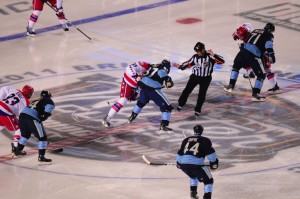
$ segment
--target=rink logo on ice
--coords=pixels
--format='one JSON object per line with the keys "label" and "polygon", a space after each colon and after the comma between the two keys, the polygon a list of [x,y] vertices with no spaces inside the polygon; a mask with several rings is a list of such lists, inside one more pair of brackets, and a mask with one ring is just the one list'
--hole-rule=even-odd
{"label": "rink logo on ice", "polygon": [[288,28],[293,30],[300,31],[300,5],[296,4],[286,3],[282,3],[284,4],[279,4],[261,8],[236,14],[236,15],[257,21],[266,22],[271,22],[278,26]]}

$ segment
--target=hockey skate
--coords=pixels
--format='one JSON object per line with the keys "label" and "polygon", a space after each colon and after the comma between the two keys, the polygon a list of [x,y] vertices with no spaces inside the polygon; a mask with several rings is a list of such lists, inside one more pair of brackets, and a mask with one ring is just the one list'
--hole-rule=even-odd
{"label": "hockey skate", "polygon": [[135,120],[138,114],[137,114],[133,112],[132,113],[131,115],[128,119],[128,124],[132,122],[134,120]]}
{"label": "hockey skate", "polygon": [[243,77],[247,79],[251,78],[255,78],[255,75],[253,71],[252,70],[249,74],[248,76],[248,74],[244,74]]}
{"label": "hockey skate", "polygon": [[211,199],[211,192],[208,192],[203,195],[203,199]]}
{"label": "hockey skate", "polygon": [[233,85],[231,84],[227,85],[224,86],[224,91],[228,93],[231,93],[233,89]]}
{"label": "hockey skate", "polygon": [[253,95],[252,93],[252,102],[262,102],[266,101],[266,97],[262,96],[259,94],[258,93],[254,93]]}
{"label": "hockey skate", "polygon": [[160,129],[158,130],[167,131],[165,132],[172,131],[173,131],[173,129],[168,127],[169,123],[170,122],[166,120],[162,120],[160,125]]}
{"label": "hockey skate", "polygon": [[17,158],[18,156],[22,156],[26,155],[26,152],[24,151],[19,150],[18,148],[13,145],[13,143],[11,143],[12,148],[12,152],[11,157],[13,158]]}
{"label": "hockey skate", "polygon": [[45,158],[45,156],[43,155],[39,155],[38,161],[38,165],[47,165],[52,164],[52,160],[50,159]]}
{"label": "hockey skate", "polygon": [[201,112],[195,112],[195,116],[196,118],[200,116]]}
{"label": "hockey skate", "polygon": [[270,95],[281,94],[282,92],[277,84],[275,84],[275,86],[271,89],[268,90],[268,94]]}
{"label": "hockey skate", "polygon": [[178,112],[182,110],[182,107],[181,106],[177,106],[177,110]]}
{"label": "hockey skate", "polygon": [[36,33],[32,28],[28,27],[27,28],[27,36],[29,36],[33,37],[37,34]]}
{"label": "hockey skate", "polygon": [[108,122],[107,118],[109,116],[104,117],[106,118],[103,118],[102,122],[101,122],[103,126],[108,127],[110,126],[110,122]]}
{"label": "hockey skate", "polygon": [[65,31],[69,31],[69,28],[67,24],[62,24],[63,30]]}
{"label": "hockey skate", "polygon": [[198,196],[196,191],[191,191],[190,195],[191,199],[199,199],[199,196]]}

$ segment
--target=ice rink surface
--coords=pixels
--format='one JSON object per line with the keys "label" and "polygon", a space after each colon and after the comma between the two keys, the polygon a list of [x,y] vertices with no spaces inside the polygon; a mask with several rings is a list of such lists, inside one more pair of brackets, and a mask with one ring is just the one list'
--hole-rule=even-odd
{"label": "ice rink surface", "polygon": [[[63,32],[53,11],[46,5],[35,27],[38,34],[33,38],[25,37],[25,31],[31,11],[31,0],[0,0],[0,17],[1,21],[0,40],[1,66],[0,86],[8,85],[17,88],[30,83],[35,89],[37,98],[41,90],[47,89],[52,92],[56,108],[52,117],[44,123],[50,142],[49,148],[63,147],[64,151],[58,154],[48,153],[47,157],[53,160],[53,165],[37,166],[37,143],[33,138],[25,149],[29,155],[16,159],[10,159],[10,145],[12,133],[2,129],[0,139],[0,198],[7,199],[70,199],[118,198],[123,199],[180,199],[189,198],[189,179],[174,166],[151,166],[144,163],[140,155],[145,153],[150,160],[175,163],[175,156],[184,137],[190,135],[192,127],[197,124],[202,124],[205,130],[203,134],[211,139],[220,159],[220,169],[212,172],[215,181],[213,195],[213,199],[300,199],[300,144],[299,126],[300,116],[299,101],[300,75],[299,59],[300,45],[300,1],[260,0],[236,0],[232,1],[216,0],[209,1],[199,0],[98,0],[64,0],[64,8],[67,19],[90,37],[91,41],[78,31],[75,27],[70,27],[70,32]],[[226,64],[216,65],[201,116],[195,120],[193,110],[198,92],[197,87],[188,100],[187,104],[181,112],[173,111],[170,126],[174,130],[171,134],[158,131],[161,112],[153,103],[148,104],[132,125],[127,125],[127,120],[135,103],[131,102],[113,119],[112,126],[107,129],[100,125],[100,121],[107,113],[112,103],[118,98],[121,79],[126,65],[142,59],[156,64],[165,58],[181,64],[193,55],[193,46],[199,41],[205,43],[207,48],[225,57]],[[251,102],[251,88],[248,80],[241,77],[245,71],[241,70],[236,89],[232,95],[226,95],[223,91],[223,85],[228,83],[233,60],[238,51],[238,43],[231,38],[235,28],[248,21],[256,28],[263,28],[267,22],[273,22],[276,27],[274,45],[277,61],[272,67],[276,74],[283,93],[275,96],[268,96],[266,92],[270,87],[266,80],[262,92],[267,95],[267,101],[262,103]],[[170,74],[176,86],[164,91],[173,105],[177,107],[177,101],[189,77],[191,70],[180,71],[173,68]],[[203,185],[199,183],[198,192],[201,197],[203,192]]]}

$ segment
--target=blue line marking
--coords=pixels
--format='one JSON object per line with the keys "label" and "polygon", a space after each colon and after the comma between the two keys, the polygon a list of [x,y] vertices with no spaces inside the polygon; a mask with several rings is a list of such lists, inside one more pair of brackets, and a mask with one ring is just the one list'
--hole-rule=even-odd
{"label": "blue line marking", "polygon": [[[189,0],[167,0],[165,1],[148,5],[141,6],[136,8],[132,8],[125,10],[115,12],[88,18],[75,21],[71,21],[73,25],[78,25],[82,24],[89,23],[106,19],[120,16],[138,12],[151,9],[168,5],[182,2],[187,1]],[[25,32],[21,33],[19,33],[7,36],[1,37],[0,38],[0,42],[2,42],[10,40],[18,39],[26,36]],[[59,29],[61,29],[61,25],[56,25],[48,27],[44,28],[38,29],[37,28],[36,33],[41,33],[53,31]],[[72,26],[71,23],[70,26]]]}

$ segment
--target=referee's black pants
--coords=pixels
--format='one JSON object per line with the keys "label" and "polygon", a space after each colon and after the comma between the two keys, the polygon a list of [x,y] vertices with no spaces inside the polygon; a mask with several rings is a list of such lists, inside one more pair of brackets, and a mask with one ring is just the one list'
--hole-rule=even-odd
{"label": "referee's black pants", "polygon": [[201,77],[196,75],[192,74],[189,79],[186,86],[178,100],[178,102],[179,106],[183,107],[185,105],[190,94],[197,85],[199,84],[199,91],[198,96],[197,103],[194,109],[196,113],[197,112],[201,112],[201,109],[204,102],[206,98],[206,94],[209,86],[212,79],[212,76]]}

